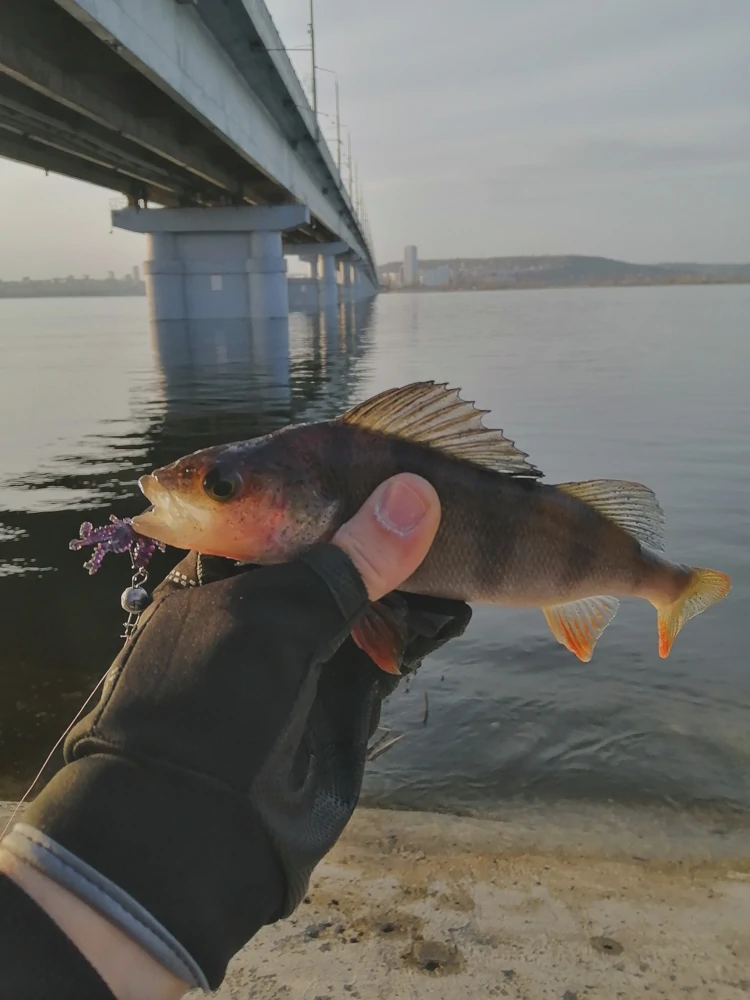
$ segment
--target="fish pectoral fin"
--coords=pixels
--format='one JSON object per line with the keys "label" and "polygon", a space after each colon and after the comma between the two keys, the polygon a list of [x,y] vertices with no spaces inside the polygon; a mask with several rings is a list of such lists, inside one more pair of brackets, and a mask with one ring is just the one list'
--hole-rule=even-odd
{"label": "fish pectoral fin", "polygon": [[627,532],[638,541],[659,552],[664,551],[664,514],[652,490],[640,483],[616,480],[591,480],[587,481],[556,484],[557,489],[589,505],[607,519]]}
{"label": "fish pectoral fin", "polygon": [[407,629],[405,611],[385,601],[379,601],[370,605],[365,613],[351,633],[353,640],[373,661],[379,668],[388,673],[399,675],[407,643]]}
{"label": "fish pectoral fin", "polygon": [[542,608],[544,615],[555,638],[584,662],[590,661],[596,643],[603,632],[613,619],[619,606],[619,602],[616,598],[608,596],[595,596],[572,602]]}
{"label": "fish pectoral fin", "polygon": [[432,381],[424,381],[385,391],[354,407],[338,418],[341,423],[353,425],[419,443],[480,466],[520,478],[539,478],[543,474],[527,460],[528,456],[500,431],[484,427],[482,417],[487,412],[460,398],[458,389],[448,389],[447,384],[436,384]]}

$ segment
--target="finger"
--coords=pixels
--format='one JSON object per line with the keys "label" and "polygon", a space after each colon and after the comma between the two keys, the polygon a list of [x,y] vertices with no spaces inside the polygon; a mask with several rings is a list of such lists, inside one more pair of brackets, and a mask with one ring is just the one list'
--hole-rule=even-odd
{"label": "finger", "polygon": [[344,550],[354,563],[362,578],[371,600],[376,600],[396,588],[411,576],[423,561],[433,541],[440,522],[440,501],[433,486],[421,477],[408,473],[403,473],[388,480],[379,486],[351,520],[342,526],[331,541]]}

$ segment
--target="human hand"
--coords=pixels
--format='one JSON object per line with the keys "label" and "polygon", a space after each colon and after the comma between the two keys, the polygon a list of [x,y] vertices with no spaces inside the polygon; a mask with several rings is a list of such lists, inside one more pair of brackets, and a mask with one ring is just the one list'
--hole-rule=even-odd
{"label": "human hand", "polygon": [[[5,845],[94,906],[187,984],[216,987],[223,977],[228,959],[263,925],[291,912],[304,895],[311,870],[339,838],[355,807],[360,790],[368,740],[377,724],[382,696],[398,682],[382,673],[347,636],[368,602],[394,589],[415,570],[428,550],[440,519],[437,497],[425,481],[403,475],[406,495],[388,497],[385,483],[332,541],[292,564],[248,570],[225,560],[188,555],[159,588],[135,635],[113,665],[97,708],[74,728],[65,747],[66,765],[32,806]],[[407,606],[410,637],[404,667],[408,671],[428,652],[465,628],[471,613],[465,604],[396,594]],[[410,532],[398,529],[398,504],[402,514],[424,513]]]}

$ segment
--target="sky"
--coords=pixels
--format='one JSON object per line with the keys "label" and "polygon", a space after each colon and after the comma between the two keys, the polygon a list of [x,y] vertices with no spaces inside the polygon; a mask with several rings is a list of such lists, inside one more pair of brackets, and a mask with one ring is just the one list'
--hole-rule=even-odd
{"label": "sky", "polygon": [[[317,63],[340,76],[342,120],[350,129],[379,262],[401,258],[405,244],[416,243],[422,258],[567,253],[601,255],[636,261],[750,262],[750,2],[744,0],[380,0],[375,4],[345,0],[315,0]],[[110,231],[109,211],[113,193],[0,159],[0,278],[126,271],[146,254],[142,236]],[[287,47],[307,46],[308,0],[266,0]],[[333,137],[333,76],[321,70],[318,83],[323,132]],[[310,79],[309,52],[291,53],[306,86]]]}

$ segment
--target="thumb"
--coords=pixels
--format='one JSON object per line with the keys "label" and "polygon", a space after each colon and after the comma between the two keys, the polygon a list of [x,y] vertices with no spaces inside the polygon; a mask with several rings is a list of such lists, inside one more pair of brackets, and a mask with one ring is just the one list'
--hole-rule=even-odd
{"label": "thumb", "polygon": [[332,541],[350,557],[362,578],[371,600],[377,600],[403,583],[422,563],[434,539],[440,520],[440,503],[437,493],[430,483],[418,476],[408,473],[402,473],[382,483],[367,500],[354,517],[338,530]]}

